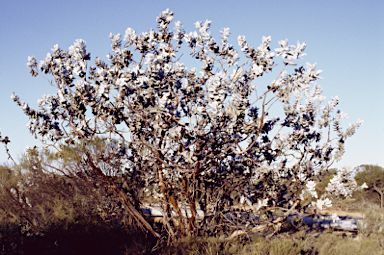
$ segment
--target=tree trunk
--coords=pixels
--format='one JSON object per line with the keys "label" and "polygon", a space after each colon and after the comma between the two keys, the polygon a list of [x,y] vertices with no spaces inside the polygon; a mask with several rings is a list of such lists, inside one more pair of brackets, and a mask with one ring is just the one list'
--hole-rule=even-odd
{"label": "tree trunk", "polygon": [[382,189],[378,188],[375,184],[374,189],[375,191],[379,193],[380,197],[380,208],[383,209],[384,205],[384,189]]}
{"label": "tree trunk", "polygon": [[160,238],[161,237],[158,233],[154,231],[152,227],[136,209],[130,202],[124,193],[116,186],[114,182],[104,175],[100,168],[99,168],[93,163],[92,158],[89,152],[87,152],[87,160],[89,164],[96,172],[99,176],[100,176],[116,190],[118,194],[123,200],[128,213],[133,217],[142,228],[146,229],[153,234],[156,238]]}

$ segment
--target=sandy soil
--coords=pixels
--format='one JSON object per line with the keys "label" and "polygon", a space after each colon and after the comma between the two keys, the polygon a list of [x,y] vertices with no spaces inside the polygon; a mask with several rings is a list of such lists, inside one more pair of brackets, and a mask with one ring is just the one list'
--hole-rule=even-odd
{"label": "sandy soil", "polygon": [[335,213],[339,216],[349,216],[360,217],[364,217],[364,214],[357,212],[353,212],[337,210],[323,210],[319,211],[319,214],[326,214],[331,215]]}

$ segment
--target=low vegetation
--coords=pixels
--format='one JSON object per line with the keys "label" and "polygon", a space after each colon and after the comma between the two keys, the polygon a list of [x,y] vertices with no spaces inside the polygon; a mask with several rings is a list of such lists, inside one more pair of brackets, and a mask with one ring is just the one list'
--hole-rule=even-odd
{"label": "low vegetation", "polygon": [[0,193],[0,254],[154,254],[158,255],[187,254],[299,254],[384,254],[384,230],[383,212],[378,204],[367,203],[360,199],[358,194],[346,202],[336,201],[335,206],[341,209],[362,213],[366,219],[359,224],[359,233],[338,231],[331,229],[313,229],[299,224],[293,225],[284,223],[279,234],[269,238],[269,232],[245,235],[239,238],[228,240],[228,232],[222,235],[212,236],[189,237],[168,243],[166,239],[157,240],[150,234],[137,227],[128,214],[123,210],[122,202],[113,195],[113,189],[105,182],[95,187],[89,179],[95,178],[89,173],[84,175],[67,172],[67,176],[49,173],[39,170],[44,162],[43,161],[22,160],[20,166],[11,168],[6,166],[1,166]]}
{"label": "low vegetation", "polygon": [[43,165],[47,164],[34,156],[34,160],[23,159],[20,165],[12,168],[6,167],[1,167],[0,194],[0,254],[129,254],[148,253],[156,243],[155,238],[136,226],[122,206],[122,201],[116,198],[114,189],[106,182],[99,182],[96,186],[91,180],[96,177],[91,173],[81,172],[67,172],[65,176],[44,171]]}
{"label": "low vegetation", "polygon": [[384,254],[384,246],[383,235],[377,234],[373,235],[368,238],[359,236],[348,236],[343,233],[329,231],[315,234],[308,235],[308,231],[304,230],[290,236],[282,234],[270,240],[266,241],[262,238],[257,238],[241,241],[239,240],[228,242],[223,239],[212,238],[212,239],[201,238],[189,240],[179,243],[175,246],[168,249],[164,254],[192,254],[196,255],[207,254],[215,254],[264,255],[288,255],[305,254],[332,255],[330,254],[344,255],[356,254],[363,255]]}

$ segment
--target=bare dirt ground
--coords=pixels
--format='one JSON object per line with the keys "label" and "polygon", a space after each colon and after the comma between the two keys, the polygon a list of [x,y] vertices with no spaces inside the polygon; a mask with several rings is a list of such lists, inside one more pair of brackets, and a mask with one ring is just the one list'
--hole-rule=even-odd
{"label": "bare dirt ground", "polygon": [[335,210],[323,210],[319,211],[320,214],[324,214],[331,215],[335,213],[339,216],[349,216],[360,217],[364,217],[364,214],[362,213],[349,211]]}

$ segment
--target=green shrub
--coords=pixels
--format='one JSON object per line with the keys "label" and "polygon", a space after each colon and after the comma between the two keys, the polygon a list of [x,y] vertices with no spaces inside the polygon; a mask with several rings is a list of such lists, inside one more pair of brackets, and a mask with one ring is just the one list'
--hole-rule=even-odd
{"label": "green shrub", "polygon": [[364,220],[359,221],[359,232],[363,235],[368,236],[372,234],[377,234],[382,235],[383,240],[384,238],[384,210],[379,208],[381,207],[380,206],[376,204],[371,203],[367,203],[362,206],[362,212],[365,216]]}

